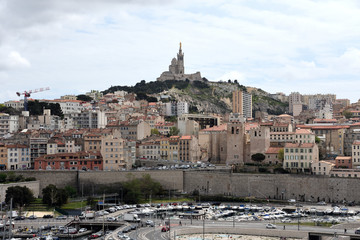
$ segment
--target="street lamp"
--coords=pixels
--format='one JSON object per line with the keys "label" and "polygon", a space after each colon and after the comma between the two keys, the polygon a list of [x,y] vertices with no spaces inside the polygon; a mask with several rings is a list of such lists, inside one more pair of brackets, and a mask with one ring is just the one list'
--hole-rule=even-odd
{"label": "street lamp", "polygon": [[204,211],[203,222],[203,240],[205,240],[205,236],[204,238],[205,232],[205,213]]}

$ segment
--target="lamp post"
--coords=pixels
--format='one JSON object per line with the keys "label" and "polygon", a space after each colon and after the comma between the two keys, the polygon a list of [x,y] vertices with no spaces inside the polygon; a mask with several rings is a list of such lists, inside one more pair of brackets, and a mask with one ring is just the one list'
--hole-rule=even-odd
{"label": "lamp post", "polygon": [[298,219],[298,232],[299,230],[300,216],[300,211],[299,213],[300,209],[300,205],[298,203],[297,205]]}
{"label": "lamp post", "polygon": [[205,232],[205,214],[204,212],[203,221],[203,240],[205,240],[205,236],[204,238]]}

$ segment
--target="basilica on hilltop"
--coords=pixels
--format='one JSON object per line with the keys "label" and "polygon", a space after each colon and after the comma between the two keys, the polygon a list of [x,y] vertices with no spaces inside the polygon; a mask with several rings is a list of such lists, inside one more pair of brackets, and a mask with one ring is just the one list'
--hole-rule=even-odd
{"label": "basilica on hilltop", "polygon": [[200,81],[202,80],[200,71],[198,72],[190,74],[185,74],[184,61],[184,54],[181,47],[181,43],[180,41],[179,53],[178,51],[177,58],[173,58],[171,62],[171,65],[169,65],[169,71],[166,71],[161,74],[157,79],[157,81],[176,80],[185,80],[187,79],[191,81]]}

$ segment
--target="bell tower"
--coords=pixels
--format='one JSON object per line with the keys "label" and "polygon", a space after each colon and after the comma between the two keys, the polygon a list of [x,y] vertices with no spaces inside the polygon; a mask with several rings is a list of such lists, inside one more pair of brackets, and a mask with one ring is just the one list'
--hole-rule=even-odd
{"label": "bell tower", "polygon": [[182,45],[180,41],[179,53],[178,51],[177,58],[177,74],[183,74],[185,73],[184,68],[184,55],[182,51]]}

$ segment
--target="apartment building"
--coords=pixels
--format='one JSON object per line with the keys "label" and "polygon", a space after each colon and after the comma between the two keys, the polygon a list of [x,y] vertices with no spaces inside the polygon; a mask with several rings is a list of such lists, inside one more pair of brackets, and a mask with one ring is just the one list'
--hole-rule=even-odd
{"label": "apartment building", "polygon": [[352,157],[342,156],[337,156],[335,159],[335,168],[344,168],[351,169],[353,168],[352,161]]}
{"label": "apartment building", "polygon": [[6,114],[7,113],[0,113],[0,137],[3,137],[4,135],[18,131],[19,127],[19,116]]}
{"label": "apartment building", "polygon": [[61,153],[49,155],[43,155],[35,159],[34,166],[35,170],[90,170],[103,170],[103,160],[100,152],[91,152],[81,151],[83,152],[71,153]]}
{"label": "apartment building", "polygon": [[102,135],[100,134],[91,133],[86,135],[85,135],[83,139],[84,139],[84,151],[101,151],[101,149]]}
{"label": "apartment building", "polygon": [[352,145],[352,167],[355,168],[360,168],[360,140],[355,140]]}
{"label": "apartment building", "polygon": [[137,156],[142,159],[156,160],[160,159],[161,156],[160,145],[161,140],[159,139],[153,139],[145,141],[144,141],[138,144],[138,152]]}
{"label": "apartment building", "polygon": [[198,139],[194,136],[181,136],[179,140],[179,161],[192,162],[194,163],[200,160],[200,148],[198,143]]}
{"label": "apartment building", "polygon": [[232,94],[232,112],[235,113],[239,113],[245,117],[243,118],[251,118],[252,116],[252,95],[246,92],[242,91],[234,91]]}
{"label": "apartment building", "polygon": [[289,96],[289,112],[292,113],[294,112],[294,105],[297,105],[302,104],[302,97],[300,93],[298,92],[292,92]]}
{"label": "apartment building", "polygon": [[28,169],[31,167],[30,160],[30,150],[28,146],[24,145],[17,144],[14,144],[10,145],[6,145],[8,158],[7,161],[7,169],[10,170],[23,170]]}
{"label": "apartment building", "polygon": [[296,143],[286,143],[284,149],[284,157],[283,168],[291,171],[304,172],[309,172],[311,169],[313,164],[317,163],[319,160],[319,154],[317,145],[314,143],[303,143],[298,142]]}
{"label": "apartment building", "polygon": [[35,167],[34,166],[35,159],[47,153],[47,148],[48,138],[30,138],[30,148],[31,156],[30,160],[31,164],[31,168]]}
{"label": "apartment building", "polygon": [[0,143],[0,170],[6,170],[7,168],[7,159],[8,161],[7,152],[7,148],[5,144],[4,143]]}
{"label": "apartment building", "polygon": [[332,161],[326,160],[328,161],[320,161],[317,163],[312,165],[312,173],[316,175],[325,175],[330,176],[331,171],[333,170],[335,166],[335,162],[334,160]]}
{"label": "apartment building", "polygon": [[124,150],[125,152],[126,148],[125,140],[120,137],[120,134],[113,134],[115,135],[110,135],[102,138],[101,145],[101,152],[103,159],[103,169],[106,170],[119,170],[126,169],[129,164],[125,159],[125,155]]}

